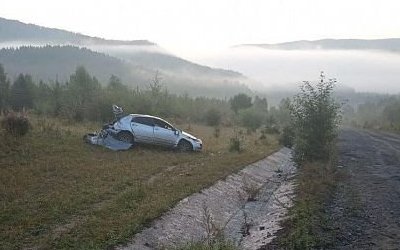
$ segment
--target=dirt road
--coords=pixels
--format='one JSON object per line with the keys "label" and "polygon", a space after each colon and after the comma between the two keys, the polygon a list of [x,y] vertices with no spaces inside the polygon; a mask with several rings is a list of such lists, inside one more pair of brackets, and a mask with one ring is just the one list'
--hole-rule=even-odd
{"label": "dirt road", "polygon": [[348,177],[340,182],[334,201],[329,207],[330,218],[334,221],[335,241],[335,248],[340,249],[400,249],[400,135],[348,129],[342,129],[339,138],[339,166]]}

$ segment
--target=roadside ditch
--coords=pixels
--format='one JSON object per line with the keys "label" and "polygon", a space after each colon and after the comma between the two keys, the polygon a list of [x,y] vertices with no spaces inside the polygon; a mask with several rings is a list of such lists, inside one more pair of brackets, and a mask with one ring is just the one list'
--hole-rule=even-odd
{"label": "roadside ditch", "polygon": [[225,180],[221,180],[210,187],[181,200],[175,207],[155,221],[147,228],[137,234],[127,245],[118,247],[117,249],[173,249],[191,242],[207,242],[216,237],[222,237],[226,240],[231,242],[240,249],[258,249],[272,241],[275,237],[275,233],[280,229],[280,222],[285,219],[288,210],[292,205],[294,186],[293,177],[297,171],[291,159],[291,150],[287,148],[282,149],[264,159],[247,166],[236,174],[228,176]]}

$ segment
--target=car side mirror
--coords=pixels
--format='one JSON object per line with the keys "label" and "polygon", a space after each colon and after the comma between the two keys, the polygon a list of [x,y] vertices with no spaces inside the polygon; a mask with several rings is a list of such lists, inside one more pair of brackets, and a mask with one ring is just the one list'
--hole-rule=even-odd
{"label": "car side mirror", "polygon": [[179,133],[179,130],[175,130],[174,134],[175,132],[175,136],[176,134],[178,137]]}

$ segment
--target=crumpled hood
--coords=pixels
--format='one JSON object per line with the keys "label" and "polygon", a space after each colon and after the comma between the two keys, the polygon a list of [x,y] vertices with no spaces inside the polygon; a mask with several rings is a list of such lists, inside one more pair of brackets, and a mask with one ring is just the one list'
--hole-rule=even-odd
{"label": "crumpled hood", "polygon": [[186,132],[182,131],[182,135],[189,138],[194,140],[198,140],[199,139],[194,136]]}

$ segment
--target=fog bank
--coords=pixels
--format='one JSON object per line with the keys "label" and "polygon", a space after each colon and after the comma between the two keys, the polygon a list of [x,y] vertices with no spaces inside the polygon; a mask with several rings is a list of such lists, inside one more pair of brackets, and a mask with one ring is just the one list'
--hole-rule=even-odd
{"label": "fog bank", "polygon": [[400,53],[394,53],[379,51],[351,50],[280,50],[271,50],[254,47],[236,47],[221,51],[216,54],[193,58],[197,62],[215,67],[230,69],[238,71],[255,80],[251,85],[252,89],[261,90],[280,89],[291,89],[297,86],[298,83],[305,80],[316,80],[320,71],[324,71],[329,78],[337,78],[340,85],[354,88],[356,91],[386,93],[400,93]]}

